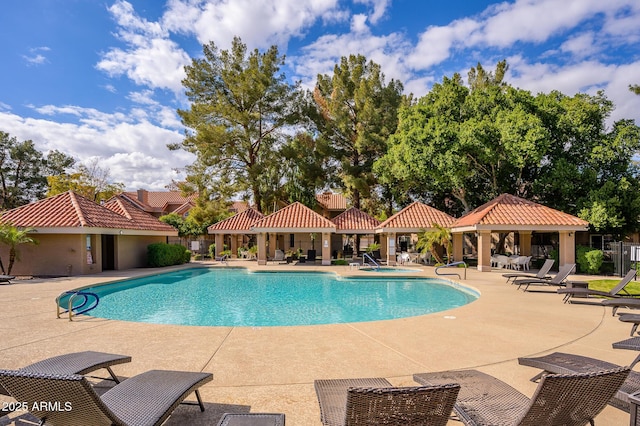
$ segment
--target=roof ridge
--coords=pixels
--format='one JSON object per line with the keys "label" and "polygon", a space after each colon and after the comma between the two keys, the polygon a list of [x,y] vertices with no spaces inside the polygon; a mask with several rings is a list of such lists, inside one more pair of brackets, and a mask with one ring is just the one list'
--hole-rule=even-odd
{"label": "roof ridge", "polygon": [[77,194],[71,190],[69,190],[69,194],[71,203],[77,215],[81,225],[83,227],[88,225],[88,223],[82,212],[82,210],[79,204],[79,202],[77,198]]}

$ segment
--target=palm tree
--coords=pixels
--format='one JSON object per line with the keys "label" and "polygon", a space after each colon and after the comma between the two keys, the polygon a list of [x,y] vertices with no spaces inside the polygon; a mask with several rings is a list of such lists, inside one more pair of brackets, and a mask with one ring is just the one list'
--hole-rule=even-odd
{"label": "palm tree", "polygon": [[418,239],[416,247],[423,254],[430,250],[437,263],[445,263],[438,250],[439,247],[444,247],[446,251],[447,259],[451,259],[452,244],[451,240],[452,238],[450,229],[447,228],[434,223],[432,224],[433,230],[422,230],[418,235]]}
{"label": "palm tree", "polygon": [[[28,228],[20,229],[8,223],[4,223],[0,225],[0,243],[7,245],[9,248],[9,262],[6,274],[10,274],[13,266],[16,260],[19,260],[19,252],[16,247],[23,244],[38,244],[38,241],[28,235],[29,233],[33,231],[33,228]],[[0,259],[0,268],[2,268],[2,272],[5,273],[3,264]]]}

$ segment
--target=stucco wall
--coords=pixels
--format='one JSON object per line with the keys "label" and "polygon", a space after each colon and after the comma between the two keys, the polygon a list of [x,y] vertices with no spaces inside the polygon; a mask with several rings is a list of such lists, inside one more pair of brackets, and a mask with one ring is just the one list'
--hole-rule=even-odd
{"label": "stucco wall", "polygon": [[166,237],[160,236],[133,236],[121,235],[116,238],[116,269],[120,270],[143,267],[147,267],[147,245],[154,243],[162,243],[166,242]]}
{"label": "stucco wall", "polygon": [[[85,274],[100,272],[100,264],[87,265],[86,246],[86,235],[33,234],[32,237],[38,241],[39,245],[18,245],[19,260],[15,263],[11,272],[12,275],[30,275],[61,276]],[[0,249],[0,255],[6,270],[8,264],[9,256],[7,247],[3,245]]]}
{"label": "stucco wall", "polygon": [[[15,263],[11,272],[12,275],[55,276],[80,275],[98,273],[102,271],[101,235],[91,235],[91,259],[92,263],[88,263],[87,250],[87,234],[32,234],[32,237],[39,241],[39,245],[20,245],[18,249],[20,253],[20,260]],[[125,236],[116,236],[115,248],[116,252],[115,267],[120,270],[147,266],[147,246],[152,243],[165,242],[167,237],[161,236]],[[7,270],[9,258],[8,248],[0,245],[0,258]]]}

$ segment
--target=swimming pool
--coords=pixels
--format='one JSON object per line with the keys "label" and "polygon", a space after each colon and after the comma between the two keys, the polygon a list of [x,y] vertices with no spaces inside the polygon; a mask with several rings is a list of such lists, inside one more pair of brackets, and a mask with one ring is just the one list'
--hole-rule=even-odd
{"label": "swimming pool", "polygon": [[421,315],[446,310],[472,302],[479,296],[472,291],[458,288],[443,280],[406,277],[340,277],[333,273],[313,272],[250,272],[243,268],[196,268],[97,286],[85,290],[97,293],[100,297],[99,306],[89,314],[96,317],[151,323],[212,326],[265,326],[306,325],[384,320]]}
{"label": "swimming pool", "polygon": [[368,272],[389,273],[415,273],[422,271],[419,269],[404,268],[390,267],[385,267],[383,266],[379,267],[375,267],[367,266],[359,268],[362,271]]}

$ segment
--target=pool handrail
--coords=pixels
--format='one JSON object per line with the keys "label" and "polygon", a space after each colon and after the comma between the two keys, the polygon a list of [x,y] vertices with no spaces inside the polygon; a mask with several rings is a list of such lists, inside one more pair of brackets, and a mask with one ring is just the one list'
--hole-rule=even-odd
{"label": "pool handrail", "polygon": [[363,253],[363,264],[366,260],[366,263],[373,267],[374,265],[377,271],[380,267],[380,265],[373,257],[366,253]]}
{"label": "pool handrail", "polygon": [[[88,312],[96,308],[99,303],[99,296],[95,293],[82,290],[75,290],[73,291],[66,291],[62,293],[56,298],[57,314],[57,318],[60,318],[60,314],[68,313],[70,322],[73,316]],[[66,295],[71,295],[68,301],[68,305],[67,309],[61,312],[60,310],[61,306],[61,299]],[[80,296],[84,298],[80,305],[74,307],[73,304],[74,299]],[[94,299],[94,303],[83,309],[88,303],[90,297]]]}
{"label": "pool handrail", "polygon": [[449,263],[436,267],[435,270],[436,275],[454,275],[458,277],[458,279],[462,279],[458,273],[447,273],[439,272],[439,269],[442,268],[451,267],[460,265],[464,265],[464,279],[466,279],[466,274],[467,266],[466,262],[462,261],[457,261],[455,262]]}

